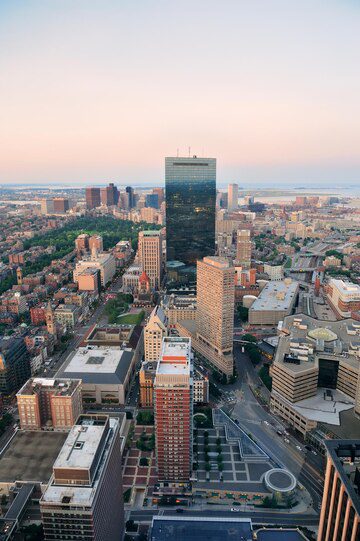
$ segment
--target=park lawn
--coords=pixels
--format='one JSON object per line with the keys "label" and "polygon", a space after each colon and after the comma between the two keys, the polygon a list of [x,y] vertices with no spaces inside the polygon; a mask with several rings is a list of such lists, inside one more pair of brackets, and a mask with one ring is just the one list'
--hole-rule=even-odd
{"label": "park lawn", "polygon": [[139,325],[142,321],[144,316],[144,312],[142,310],[141,312],[133,314],[128,314],[118,317],[117,322],[120,324],[128,324]]}

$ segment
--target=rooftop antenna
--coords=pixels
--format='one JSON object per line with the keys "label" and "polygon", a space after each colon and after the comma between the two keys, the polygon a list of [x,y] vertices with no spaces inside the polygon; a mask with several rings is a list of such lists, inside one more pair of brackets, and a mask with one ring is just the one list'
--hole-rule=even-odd
{"label": "rooftop antenna", "polygon": [[188,150],[188,157],[190,158],[191,151],[191,147],[189,145]]}

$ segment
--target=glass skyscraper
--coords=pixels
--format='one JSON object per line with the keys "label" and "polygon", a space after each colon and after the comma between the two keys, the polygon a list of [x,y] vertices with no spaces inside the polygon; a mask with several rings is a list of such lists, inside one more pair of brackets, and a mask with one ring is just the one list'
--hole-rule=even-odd
{"label": "glass skyscraper", "polygon": [[199,158],[195,156],[191,158],[165,157],[166,210],[166,239],[168,268],[171,262],[180,262],[188,266],[195,267],[197,260],[215,253],[215,217],[216,195],[216,158]]}

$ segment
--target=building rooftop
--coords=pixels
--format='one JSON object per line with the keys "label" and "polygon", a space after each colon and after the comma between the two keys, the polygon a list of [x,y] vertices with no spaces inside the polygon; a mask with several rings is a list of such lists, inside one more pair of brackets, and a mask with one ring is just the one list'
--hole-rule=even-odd
{"label": "building rooftop", "polygon": [[191,344],[191,339],[187,337],[164,337],[162,345],[162,352],[157,368],[157,374],[166,375],[164,374],[171,375],[169,374],[178,375],[190,375]]}
{"label": "building rooftop", "polygon": [[335,287],[339,290],[340,294],[346,297],[347,296],[353,296],[360,297],[360,286],[351,282],[345,281],[341,279],[331,278],[329,284],[330,282],[330,285]]}
{"label": "building rooftop", "polygon": [[57,468],[64,468],[66,475],[73,468],[78,471],[87,468],[91,469],[90,485],[62,484],[57,484],[55,474],[51,479],[40,501],[44,504],[50,503],[53,505],[74,505],[91,506],[97,493],[97,488],[104,471],[107,457],[110,451],[111,446],[118,431],[119,421],[114,418],[110,418],[106,415],[99,414],[95,416],[99,420],[94,422],[95,426],[90,423],[91,415],[84,415],[79,418],[80,428],[86,428],[85,433],[82,429],[81,436],[85,441],[85,445],[81,449],[76,448],[76,443],[80,441],[73,438],[79,430],[79,426],[75,425],[71,431],[54,465],[54,473],[57,473]]}
{"label": "building rooftop", "polygon": [[307,538],[303,535],[301,531],[297,529],[284,529],[266,528],[256,531],[256,536],[257,541],[307,541]]}
{"label": "building rooftop", "polygon": [[54,464],[54,468],[72,468],[91,469],[96,458],[102,441],[105,434],[108,429],[108,417],[104,415],[94,416],[82,415],[71,429],[57,458]]}
{"label": "building rooftop", "polygon": [[299,286],[298,282],[286,280],[282,281],[269,281],[249,309],[251,311],[283,311],[288,310],[291,308],[293,300],[298,291]]}
{"label": "building rooftop", "polygon": [[52,391],[54,395],[59,396],[71,396],[76,388],[81,384],[81,380],[63,379],[37,378],[30,378],[17,393],[18,396],[25,395],[33,395],[38,393],[42,389]]}
{"label": "building rooftop", "polygon": [[208,256],[203,258],[203,262],[210,266],[215,267],[222,270],[231,268],[231,265],[228,259],[223,257],[213,256]]}
{"label": "building rooftop", "polygon": [[51,477],[53,464],[67,436],[65,432],[49,431],[34,431],[18,430],[6,448],[0,456],[0,482],[9,483],[14,483],[17,481],[30,482],[47,483]]}
{"label": "building rooftop", "polygon": [[81,347],[70,355],[64,367],[59,371],[58,376],[63,378],[80,379],[86,384],[90,383],[107,384],[123,384],[126,378],[133,356],[133,351],[129,348],[122,350],[109,347],[102,347],[90,346],[88,347]]}
{"label": "building rooftop", "polygon": [[225,518],[207,517],[169,517],[163,516],[159,517],[155,516],[153,519],[151,529],[151,541],[220,541],[230,541],[234,540],[249,541],[252,539],[252,526],[251,519],[234,517]]}

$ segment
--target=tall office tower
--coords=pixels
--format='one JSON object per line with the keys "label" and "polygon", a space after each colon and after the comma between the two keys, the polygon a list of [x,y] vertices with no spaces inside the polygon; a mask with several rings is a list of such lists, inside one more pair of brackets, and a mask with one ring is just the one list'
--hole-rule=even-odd
{"label": "tall office tower", "polygon": [[323,440],[327,451],[327,463],[318,534],[318,541],[358,541],[360,537],[360,440]]}
{"label": "tall office tower", "polygon": [[193,404],[192,394],[193,390],[191,352],[191,340],[187,337],[165,337],[163,341],[162,353],[157,366],[154,384],[154,401],[155,423],[156,449],[158,476],[160,481],[180,482],[189,480],[192,468],[192,426]]}
{"label": "tall office tower", "polygon": [[40,500],[40,508],[46,541],[57,539],[97,541],[122,541],[124,532],[124,508],[122,490],[121,455],[118,420],[102,414],[96,415],[81,415],[71,430],[53,466],[53,474],[45,491]]}
{"label": "tall office tower", "polygon": [[54,200],[52,199],[42,199],[41,202],[41,213],[44,215],[53,214],[54,212]]}
{"label": "tall office tower", "polygon": [[82,411],[81,380],[38,378],[30,378],[16,395],[21,428],[27,430],[38,430],[43,427],[66,430],[71,428]]}
{"label": "tall office tower", "polygon": [[228,187],[228,209],[231,210],[236,210],[238,207],[238,184],[233,183],[235,184],[229,184]]}
{"label": "tall office tower", "polygon": [[158,194],[152,193],[154,194],[146,194],[145,202],[146,206],[146,207],[150,207],[156,209],[160,208],[159,207],[159,199]]}
{"label": "tall office tower", "polygon": [[79,255],[87,253],[89,249],[89,240],[90,236],[87,234],[80,234],[75,240],[75,248],[78,254]]}
{"label": "tall office tower", "polygon": [[162,346],[163,337],[167,336],[167,319],[163,310],[160,306],[156,306],[151,314],[148,322],[144,330],[144,355],[145,361],[158,361],[160,357]]}
{"label": "tall office tower", "polygon": [[196,322],[196,332],[197,342],[204,347],[204,356],[219,370],[224,374],[230,377],[233,373],[233,331],[235,284],[235,270],[226,258],[218,257],[206,257],[201,261],[197,262],[197,299]]}
{"label": "tall office tower", "polygon": [[105,206],[112,206],[117,205],[119,198],[119,194],[118,189],[113,185],[115,184],[111,183],[109,185],[105,187],[100,189],[101,204]]}
{"label": "tall office tower", "polygon": [[0,394],[6,396],[18,391],[19,389],[31,375],[29,356],[23,337],[9,337],[0,339]]}
{"label": "tall office tower", "polygon": [[251,265],[252,244],[251,241],[251,234],[249,230],[238,230],[237,235],[237,255],[236,259],[237,265],[241,266],[244,269],[249,269]]}
{"label": "tall office tower", "polygon": [[64,214],[69,210],[70,206],[69,200],[65,198],[55,198],[53,199],[54,209],[54,213],[57,214]]}
{"label": "tall office tower", "polygon": [[100,206],[101,202],[100,192],[100,188],[94,187],[87,187],[86,190],[86,205],[87,209],[93,209]]}
{"label": "tall office tower", "polygon": [[163,202],[165,198],[164,197],[164,188],[158,187],[154,188],[153,189],[153,194],[157,194],[158,196],[158,198],[159,208]]}
{"label": "tall office tower", "polygon": [[125,189],[125,190],[127,194],[127,208],[130,209],[134,208],[135,206],[135,202],[134,191],[132,187],[131,186],[127,186]]}
{"label": "tall office tower", "polygon": [[139,232],[138,241],[138,252],[141,269],[147,274],[150,279],[150,284],[152,288],[159,289],[161,284],[162,274],[162,265],[163,261],[162,254],[162,235],[160,231],[153,231],[145,231]]}
{"label": "tall office tower", "polygon": [[166,204],[166,231],[167,261],[181,261],[187,265],[196,266],[196,261],[207,255],[215,255],[215,217],[216,195],[216,159],[210,158],[199,158],[195,156],[191,158],[166,157],[165,162]]}

